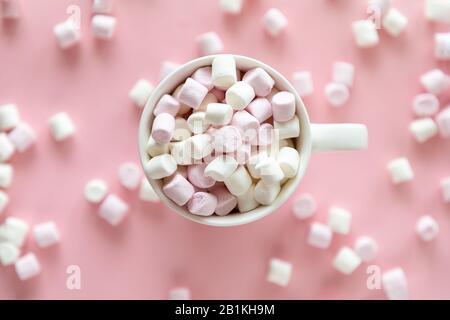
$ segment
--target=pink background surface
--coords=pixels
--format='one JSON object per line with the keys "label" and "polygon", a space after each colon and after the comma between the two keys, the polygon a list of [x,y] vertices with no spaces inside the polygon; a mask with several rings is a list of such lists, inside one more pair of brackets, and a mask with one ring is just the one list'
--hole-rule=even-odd
{"label": "pink background surface", "polygon": [[[46,299],[117,298],[164,299],[173,286],[188,286],[196,299],[241,298],[288,299],[385,298],[381,290],[370,291],[366,287],[365,265],[351,276],[339,275],[330,264],[340,245],[352,245],[356,236],[369,235],[378,240],[380,251],[375,263],[384,270],[401,265],[408,278],[412,298],[450,298],[450,207],[442,203],[439,187],[439,179],[450,174],[450,142],[437,137],[423,145],[416,144],[407,129],[412,118],[411,99],[422,90],[417,77],[437,65],[449,72],[449,64],[438,65],[433,57],[433,34],[438,28],[424,21],[422,0],[393,0],[394,4],[410,19],[410,25],[401,37],[394,39],[382,32],[380,46],[369,51],[355,48],[349,23],[365,16],[365,1],[331,0],[278,1],[248,0],[241,16],[233,17],[223,15],[216,1],[118,0],[114,13],[118,19],[117,35],[112,42],[99,42],[93,39],[89,26],[90,1],[23,0],[23,18],[15,24],[0,24],[0,103],[17,103],[25,121],[30,122],[40,136],[34,150],[14,157],[15,179],[9,191],[11,202],[4,216],[18,216],[32,223],[54,220],[61,229],[62,243],[58,247],[39,249],[29,240],[24,250],[34,252],[43,265],[42,275],[27,282],[18,281],[13,267],[0,268],[0,299]],[[140,114],[128,99],[128,91],[139,77],[145,77],[156,83],[162,60],[184,62],[198,56],[194,40],[197,35],[212,30],[219,32],[227,51],[254,57],[273,66],[289,77],[293,71],[305,69],[312,72],[316,89],[315,96],[305,100],[312,122],[360,122],[369,125],[370,149],[363,152],[312,155],[307,173],[297,192],[312,192],[320,204],[316,220],[325,221],[328,205],[337,204],[353,212],[352,233],[348,236],[336,236],[330,249],[323,251],[307,246],[306,238],[310,221],[296,221],[290,211],[293,198],[274,214],[250,225],[225,229],[202,226],[183,219],[160,205],[142,203],[135,192],[128,192],[118,185],[116,174],[119,163],[130,160],[137,161],[137,128]],[[82,193],[85,182],[94,177],[105,178],[111,189],[129,202],[132,211],[120,227],[112,228],[97,216],[96,208],[85,201]],[[349,104],[339,110],[328,107],[322,94],[324,85],[330,80],[332,63],[338,60],[353,62],[356,67],[356,81]],[[79,47],[63,52],[57,46],[52,34],[52,27],[66,18],[65,10],[70,3],[81,6],[83,39]],[[60,144],[53,143],[47,126],[47,117],[62,110],[69,111],[77,127],[75,139]],[[386,163],[397,156],[408,156],[417,178],[404,186],[392,186],[385,168]],[[281,9],[289,19],[288,31],[277,40],[266,36],[260,24],[261,17],[272,5]],[[273,255],[293,263],[293,277],[288,287],[280,288],[265,281],[269,260]],[[414,230],[416,221],[424,213],[436,218],[442,228],[439,237],[433,243],[421,244]],[[66,290],[66,267],[79,264],[82,272],[82,290]]]}

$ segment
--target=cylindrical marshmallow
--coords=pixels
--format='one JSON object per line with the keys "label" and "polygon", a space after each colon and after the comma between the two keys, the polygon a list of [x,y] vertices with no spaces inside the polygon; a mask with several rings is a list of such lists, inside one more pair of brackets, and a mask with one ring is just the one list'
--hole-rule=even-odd
{"label": "cylindrical marshmallow", "polygon": [[410,164],[409,160],[406,158],[399,158],[391,160],[388,164],[387,168],[391,176],[392,182],[395,184],[403,183],[409,181],[411,181],[414,177],[414,173]]}
{"label": "cylindrical marshmallow", "polygon": [[247,143],[251,143],[257,138],[259,130],[260,124],[258,120],[253,116],[249,113],[244,110],[242,111],[237,111],[233,116],[232,120],[231,125],[239,129],[241,133],[243,141]]}
{"label": "cylindrical marshmallow", "polygon": [[310,227],[310,229],[307,240],[308,244],[314,247],[322,249],[326,249],[330,246],[333,234],[332,233],[331,229],[326,225],[321,223],[315,222],[313,222]]}
{"label": "cylindrical marshmallow", "polygon": [[36,139],[36,135],[33,129],[27,124],[22,122],[17,125],[10,133],[9,131],[8,137],[10,141],[18,152],[24,152],[28,149],[34,144]]}
{"label": "cylindrical marshmallow", "polygon": [[206,120],[206,113],[201,111],[197,112],[195,112],[190,115],[187,120],[187,123],[189,128],[193,134],[201,134],[205,132],[208,128],[210,125]]}
{"label": "cylindrical marshmallow", "polygon": [[299,166],[300,161],[300,157],[298,152],[296,149],[288,147],[284,147],[279,150],[279,152],[277,158],[278,163],[280,167],[283,172],[285,177],[290,178],[294,177],[297,174]]}
{"label": "cylindrical marshmallow", "polygon": [[447,138],[450,137],[450,106],[448,106],[440,112],[436,117],[436,122],[438,126],[440,134],[443,138]]}
{"label": "cylindrical marshmallow", "polygon": [[439,0],[426,0],[425,3],[425,16],[427,20],[436,22],[445,23],[450,23],[450,2],[443,0],[445,1]]}
{"label": "cylindrical marshmallow", "polygon": [[111,13],[113,8],[114,0],[93,0],[92,7],[92,11],[95,13],[101,13],[106,14]]}
{"label": "cylindrical marshmallow", "polygon": [[8,130],[12,129],[17,126],[20,122],[20,115],[18,111],[17,106],[13,104],[6,104],[0,106],[0,131]]}
{"label": "cylindrical marshmallow", "polygon": [[175,118],[171,115],[167,113],[162,113],[155,117],[152,127],[151,134],[152,138],[159,144],[166,144],[170,142],[172,138],[175,128]]}
{"label": "cylindrical marshmallow", "polygon": [[335,206],[333,206],[329,208],[328,215],[328,224],[333,231],[333,232],[341,234],[347,234],[350,232],[352,216],[350,212],[345,209]]}
{"label": "cylindrical marshmallow", "polygon": [[255,98],[255,93],[253,87],[249,84],[243,81],[238,81],[229,88],[226,92],[226,102],[235,110],[242,110],[247,107],[250,102]]}
{"label": "cylindrical marshmallow", "polygon": [[267,187],[276,184],[280,184],[284,177],[284,174],[277,161],[271,157],[266,158],[258,164],[255,167],[261,179]]}
{"label": "cylindrical marshmallow", "polygon": [[129,97],[139,108],[143,108],[154,89],[153,85],[148,81],[145,79],[139,79],[135,84],[129,93]]}
{"label": "cylindrical marshmallow", "polygon": [[293,75],[293,85],[301,97],[306,97],[312,95],[314,91],[314,87],[311,73],[308,71],[302,71],[300,72],[295,72]]}
{"label": "cylindrical marshmallow", "polygon": [[129,207],[124,201],[114,194],[109,194],[106,198],[101,204],[99,209],[99,213],[100,217],[107,221],[107,222],[113,226],[117,226],[121,223],[128,213]]}
{"label": "cylindrical marshmallow", "polygon": [[212,68],[210,67],[203,67],[198,69],[191,75],[192,79],[193,79],[201,84],[206,87],[209,91],[213,89],[214,87],[213,83],[212,82]]}
{"label": "cylindrical marshmallow", "polygon": [[196,41],[199,47],[201,55],[210,55],[217,54],[222,52],[224,48],[222,41],[216,32],[207,32],[197,37]]}
{"label": "cylindrical marshmallow", "polygon": [[262,205],[269,205],[273,203],[277,197],[281,189],[280,184],[275,184],[267,185],[261,180],[255,185],[254,196],[255,200]]}
{"label": "cylindrical marshmallow", "polygon": [[419,143],[422,143],[428,140],[434,136],[438,133],[438,129],[436,124],[432,118],[425,118],[421,119],[415,120],[410,124],[409,128],[411,133],[414,137]]}
{"label": "cylindrical marshmallow", "polygon": [[170,143],[169,147],[170,151],[170,153],[175,161],[178,165],[190,165],[194,163],[195,162],[192,156],[193,151],[192,150],[192,146],[189,140],[182,140],[184,141],[174,142]]}
{"label": "cylindrical marshmallow", "polygon": [[5,189],[10,187],[12,183],[14,174],[14,170],[12,166],[13,165],[0,163],[0,188],[1,188]]}
{"label": "cylindrical marshmallow", "polygon": [[[17,247],[22,247],[26,241],[29,229],[29,225],[24,221],[20,219],[13,217],[8,217],[3,224],[7,231],[6,238],[7,242],[11,243]],[[1,203],[1,198],[0,201]]]}
{"label": "cylindrical marshmallow", "polygon": [[346,275],[348,275],[352,273],[358,268],[362,261],[359,257],[351,248],[347,247],[342,247],[338,252],[335,257],[333,261],[333,267],[340,272]]}
{"label": "cylindrical marshmallow", "polygon": [[139,166],[135,163],[133,162],[126,162],[120,165],[117,173],[119,182],[127,189],[132,190],[136,190],[139,185],[141,181],[141,170]]}
{"label": "cylindrical marshmallow", "polygon": [[205,176],[210,177],[216,181],[224,181],[232,175],[236,171],[238,164],[234,158],[230,156],[226,155],[221,155],[217,157],[207,165],[204,171]]}
{"label": "cylindrical marshmallow", "polygon": [[164,154],[169,152],[169,144],[160,144],[158,143],[150,136],[146,146],[147,153],[152,157],[158,156],[159,155]]}
{"label": "cylindrical marshmallow", "polygon": [[333,82],[343,84],[349,88],[353,86],[354,78],[354,67],[352,64],[344,62],[335,62],[333,65]]}
{"label": "cylindrical marshmallow", "polygon": [[20,255],[20,249],[13,245],[13,244],[6,242],[0,242],[0,264],[4,266],[8,266],[13,264],[16,262]]}
{"label": "cylindrical marshmallow", "polygon": [[84,196],[86,200],[92,203],[99,203],[106,197],[108,190],[108,186],[106,182],[100,179],[93,179],[88,182],[85,186],[84,191]]}
{"label": "cylindrical marshmallow", "polygon": [[279,123],[281,122],[274,121],[274,129],[277,130],[276,134],[278,134],[279,138],[280,139],[297,138],[300,134],[300,122],[298,117],[294,116],[291,120],[290,120],[286,122]]}
{"label": "cylindrical marshmallow", "polygon": [[263,17],[263,23],[264,27],[268,33],[272,36],[276,36],[286,28],[288,24],[288,21],[281,11],[275,8],[271,8],[273,9],[268,10],[264,16]]}
{"label": "cylindrical marshmallow", "polygon": [[141,178],[141,182],[139,190],[139,200],[155,203],[161,202],[159,197],[156,193],[155,191],[146,177]]}
{"label": "cylindrical marshmallow", "polygon": [[273,110],[273,117],[275,121],[280,122],[284,122],[288,121],[294,117],[296,111],[295,96],[291,93],[286,91],[282,91],[274,95],[271,102]]}
{"label": "cylindrical marshmallow", "polygon": [[256,168],[257,165],[264,161],[268,158],[268,156],[267,152],[263,151],[258,153],[251,156],[247,164],[247,169],[248,167],[249,172],[254,179],[260,179],[259,171]]}
{"label": "cylindrical marshmallow", "polygon": [[176,171],[177,167],[177,163],[171,155],[167,154],[163,154],[152,158],[146,163],[144,169],[150,178],[155,179],[160,179],[172,175]]}
{"label": "cylindrical marshmallow", "polygon": [[196,215],[205,216],[209,216],[213,214],[216,208],[217,204],[217,197],[212,194],[204,192],[196,192],[189,201],[187,206],[190,213]]}
{"label": "cylindrical marshmallow", "polygon": [[45,248],[53,245],[58,243],[60,239],[60,235],[57,227],[54,222],[47,222],[43,223],[33,226],[33,235],[36,242],[37,246],[41,248]]}
{"label": "cylindrical marshmallow", "polygon": [[244,166],[239,166],[232,175],[225,179],[224,182],[230,193],[236,196],[240,196],[244,194],[250,187],[252,184],[252,179],[248,172],[247,171]]}
{"label": "cylindrical marshmallow", "polygon": [[112,38],[114,34],[116,27],[117,21],[115,17],[107,15],[103,15],[99,14],[93,16],[91,25],[93,33],[96,38],[107,40]]}
{"label": "cylindrical marshmallow", "polygon": [[450,81],[448,76],[442,71],[438,69],[434,69],[429,71],[421,76],[420,81],[424,88],[430,93],[437,95],[441,94],[444,91],[450,86]]}
{"label": "cylindrical marshmallow", "polygon": [[258,133],[257,145],[265,147],[270,145],[274,142],[275,138],[274,130],[273,126],[269,123],[262,123],[260,127]]}
{"label": "cylindrical marshmallow", "polygon": [[230,123],[233,116],[233,109],[230,105],[221,103],[210,103],[207,107],[206,112],[205,121],[209,124],[216,126],[224,126]]}
{"label": "cylindrical marshmallow", "polygon": [[355,41],[357,46],[361,48],[368,48],[376,46],[379,42],[379,38],[376,26],[369,18],[365,20],[360,20],[352,22],[352,30]]}
{"label": "cylindrical marshmallow", "polygon": [[163,95],[154,108],[153,113],[156,116],[161,115],[159,114],[165,113],[169,114],[175,117],[179,111],[180,107],[180,103],[173,97],[167,94],[166,94],[164,95]]}
{"label": "cylindrical marshmallow", "polygon": [[242,8],[243,0],[220,0],[221,9],[227,13],[236,15],[240,13]]}
{"label": "cylindrical marshmallow", "polygon": [[368,7],[369,9],[376,10],[375,13],[379,14],[380,16],[385,14],[391,5],[391,0],[368,0]]}
{"label": "cylindrical marshmallow", "polygon": [[267,120],[271,117],[272,117],[272,106],[269,100],[265,98],[256,98],[247,106],[246,111],[247,111],[252,115],[261,123],[265,122]]}
{"label": "cylindrical marshmallow", "polygon": [[180,206],[184,205],[191,199],[195,192],[194,188],[190,182],[180,174],[177,173],[169,180],[165,183],[162,189],[164,194],[171,200]]}
{"label": "cylindrical marshmallow", "polygon": [[178,95],[178,100],[182,103],[192,108],[193,109],[197,109],[207,94],[209,90],[203,85],[197,81],[191,78],[187,78]]}
{"label": "cylindrical marshmallow", "polygon": [[357,239],[355,243],[354,248],[355,251],[361,259],[363,261],[367,262],[372,260],[376,257],[378,250],[378,246],[374,239],[371,238],[366,236],[362,236]]}
{"label": "cylindrical marshmallow", "polygon": [[212,63],[212,82],[214,86],[220,89],[227,89],[237,82],[236,64],[233,56],[229,55],[220,55],[215,57]]}
{"label": "cylindrical marshmallow", "polygon": [[417,233],[422,240],[427,242],[432,240],[438,235],[439,231],[439,226],[435,219],[430,216],[426,215],[421,217],[418,221],[416,225],[416,229]]}
{"label": "cylindrical marshmallow", "polygon": [[242,213],[250,211],[258,207],[259,203],[255,200],[254,196],[254,192],[255,186],[253,183],[248,190],[242,195],[238,197],[238,211]]}
{"label": "cylindrical marshmallow", "polygon": [[400,268],[394,268],[382,274],[382,286],[384,291],[386,295],[389,300],[407,300],[409,296],[408,283],[404,271]]}
{"label": "cylindrical marshmallow", "polygon": [[9,197],[7,193],[1,190],[0,191],[0,215],[2,214],[8,205],[10,200],[9,201]]}
{"label": "cylindrical marshmallow", "polygon": [[236,151],[242,144],[242,136],[239,129],[234,126],[226,126],[219,129],[213,133],[213,146],[217,154],[218,153],[231,153]]}
{"label": "cylindrical marshmallow", "polygon": [[293,213],[298,219],[303,220],[311,217],[315,214],[317,209],[317,205],[316,201],[312,195],[306,193],[301,195],[297,198],[293,204],[292,209]]}
{"label": "cylindrical marshmallow", "polygon": [[179,117],[175,119],[175,128],[174,133],[172,139],[172,141],[180,141],[188,139],[192,134],[187,121],[186,119]]}
{"label": "cylindrical marshmallow", "polygon": [[332,82],[325,86],[325,95],[326,99],[331,106],[335,107],[339,107],[345,104],[348,100],[350,96],[348,88],[344,84]]}
{"label": "cylindrical marshmallow", "polygon": [[396,9],[391,7],[382,19],[382,25],[385,31],[389,33],[392,36],[396,37],[400,35],[404,30],[408,24],[408,20],[406,16],[405,16]]}
{"label": "cylindrical marshmallow", "polygon": [[428,93],[423,93],[425,94],[420,94],[415,96],[413,100],[413,109],[414,113],[418,116],[431,116],[437,113],[439,109],[440,106],[439,101],[435,95]]}
{"label": "cylindrical marshmallow", "polygon": [[436,59],[441,60],[450,60],[450,33],[448,32],[446,33],[436,33],[435,36],[435,55]]}
{"label": "cylindrical marshmallow", "polygon": [[55,141],[62,141],[72,136],[75,132],[75,128],[73,123],[71,119],[68,114],[64,112],[60,112],[50,117],[48,121],[52,135]]}
{"label": "cylindrical marshmallow", "polygon": [[8,137],[5,133],[0,133],[0,163],[8,161],[11,158],[15,151],[14,145],[11,142]]}
{"label": "cylindrical marshmallow", "polygon": [[79,42],[81,37],[80,31],[71,20],[67,20],[58,24],[53,28],[53,32],[56,39],[61,49],[67,49],[73,46]]}
{"label": "cylindrical marshmallow", "polygon": [[221,186],[215,188],[210,192],[215,196],[216,196],[217,201],[217,205],[215,211],[216,215],[223,216],[229,214],[236,206],[238,202],[237,198],[228,191],[225,187]]}
{"label": "cylindrical marshmallow", "polygon": [[196,159],[194,160],[199,160],[206,157],[206,156],[210,155],[213,149],[212,138],[209,134],[201,134],[193,136],[186,140],[190,145],[190,149],[192,153],[191,158]]}
{"label": "cylindrical marshmallow", "polygon": [[254,90],[256,96],[261,97],[266,97],[271,91],[274,86],[275,82],[272,78],[263,68],[257,67],[246,72],[242,80],[250,85]]}
{"label": "cylindrical marshmallow", "polygon": [[205,169],[207,166],[206,162],[201,164],[193,165],[188,166],[187,171],[188,176],[188,180],[195,186],[199,188],[206,189],[213,187],[216,181],[212,178],[211,177],[206,175],[205,173]]}
{"label": "cylindrical marshmallow", "polygon": [[36,257],[33,253],[28,253],[17,260],[15,264],[15,270],[17,275],[20,280],[24,281],[34,277],[38,275],[41,271],[41,267],[39,262]]}

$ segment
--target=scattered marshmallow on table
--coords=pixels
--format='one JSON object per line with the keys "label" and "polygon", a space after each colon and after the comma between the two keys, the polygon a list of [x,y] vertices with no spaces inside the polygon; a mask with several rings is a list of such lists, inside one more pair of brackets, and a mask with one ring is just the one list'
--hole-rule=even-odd
{"label": "scattered marshmallow on table", "polygon": [[8,194],[1,190],[0,191],[0,216],[6,208],[9,203],[9,198]]}
{"label": "scattered marshmallow on table", "polygon": [[242,213],[250,211],[256,208],[260,205],[256,200],[254,196],[254,192],[255,186],[253,183],[248,190],[242,195],[238,197],[238,211]]}
{"label": "scattered marshmallow on table", "polygon": [[446,32],[448,33],[436,33],[435,36],[435,55],[436,59],[441,60],[450,60],[450,32]]}
{"label": "scattered marshmallow on table", "polygon": [[450,136],[450,106],[448,106],[440,112],[436,117],[436,122],[438,126],[440,135],[444,138],[449,138]]}
{"label": "scattered marshmallow on table", "polygon": [[315,222],[313,222],[310,227],[310,229],[307,241],[309,245],[322,249],[326,249],[330,246],[332,238],[332,231],[328,226],[321,223]]}
{"label": "scattered marshmallow on table", "polygon": [[226,92],[226,103],[231,106],[235,110],[242,110],[248,106],[251,101],[255,98],[255,92],[252,86],[246,82],[242,81],[238,81],[231,86]]}
{"label": "scattered marshmallow on table", "polygon": [[300,121],[298,117],[294,116],[291,120],[284,122],[280,122],[274,121],[274,130],[278,130],[279,138],[280,139],[297,138],[300,134]]}
{"label": "scattered marshmallow on table", "polygon": [[119,225],[126,216],[129,210],[129,206],[121,199],[117,196],[113,194],[109,194],[105,199],[100,206],[99,211],[99,215],[109,223],[113,226]]}
{"label": "scattered marshmallow on table", "polygon": [[196,41],[199,47],[200,51],[202,55],[210,55],[217,54],[222,52],[224,48],[222,41],[216,32],[208,32],[201,35],[196,38]]}
{"label": "scattered marshmallow on table", "polygon": [[281,190],[281,188],[280,184],[274,184],[267,186],[269,185],[264,184],[262,180],[259,180],[256,184],[254,191],[254,197],[256,201],[262,205],[269,205],[273,203],[276,199]]}
{"label": "scattered marshmallow on table", "polygon": [[444,178],[441,182],[442,195],[444,202],[449,203],[450,203],[450,177],[446,177],[448,178]]}
{"label": "scattered marshmallow on table", "polygon": [[252,183],[252,179],[250,175],[244,166],[239,166],[229,177],[224,180],[224,182],[230,193],[236,196],[241,196],[251,187]]}
{"label": "scattered marshmallow on table", "polygon": [[7,134],[0,132],[0,163],[8,161],[11,158],[15,151],[15,147],[14,146],[9,139]]}
{"label": "scattered marshmallow on table", "polygon": [[142,176],[140,167],[135,163],[133,162],[126,162],[122,164],[121,164],[118,169],[118,173],[117,173],[119,181],[126,189],[133,190],[137,189],[141,180],[141,176]]}
{"label": "scattered marshmallow on table", "polygon": [[7,242],[11,243],[17,247],[22,247],[26,240],[28,233],[29,229],[29,225],[23,220],[18,218],[12,217],[8,217],[5,221],[4,226],[6,233]]}
{"label": "scattered marshmallow on table", "polygon": [[375,25],[372,21],[368,20],[359,20],[352,23],[352,29],[355,40],[358,47],[364,48],[368,48],[376,46],[379,42],[379,38],[377,30]]}
{"label": "scattered marshmallow on table", "polygon": [[20,122],[20,115],[17,106],[14,104],[6,104],[4,105],[0,105],[0,131],[3,131],[12,129],[17,126]]}
{"label": "scattered marshmallow on table", "polygon": [[93,203],[99,203],[106,197],[108,190],[108,186],[106,182],[100,179],[93,179],[86,183],[84,190],[84,196],[87,201]]}
{"label": "scattered marshmallow on table", "polygon": [[450,87],[450,80],[448,76],[442,71],[438,69],[432,69],[424,74],[420,77],[420,81],[424,88],[430,93],[435,95],[439,95]]}
{"label": "scattered marshmallow on table", "polygon": [[428,140],[434,136],[438,133],[438,129],[436,124],[432,118],[422,118],[424,119],[413,120],[415,121],[411,122],[410,127],[409,126],[410,131],[418,142],[422,143]]}
{"label": "scattered marshmallow on table", "polygon": [[114,2],[114,0],[93,0],[92,5],[92,11],[95,13],[99,13],[106,14],[111,13],[113,8]]}
{"label": "scattered marshmallow on table", "polygon": [[404,158],[400,158],[394,159],[392,160],[388,163],[387,168],[391,176],[392,181],[394,184],[398,184],[410,181],[414,178],[414,173],[408,159],[403,157]]}
{"label": "scattered marshmallow on table", "polygon": [[288,20],[287,19],[281,11],[275,8],[273,8],[268,10],[265,14],[262,19],[265,30],[272,36],[277,36],[286,28],[288,24]]}
{"label": "scattered marshmallow on table", "polygon": [[175,288],[170,290],[169,293],[169,300],[191,300],[191,294],[189,289],[188,288],[178,287],[180,288]]}
{"label": "scattered marshmallow on table", "polygon": [[207,163],[201,163],[203,164],[199,164],[188,166],[187,170],[188,180],[195,186],[202,189],[208,189],[214,186],[216,182],[216,180],[209,176],[205,174],[205,168],[210,165],[205,164]]}
{"label": "scattered marshmallow on table", "polygon": [[292,211],[295,216],[296,217],[301,220],[303,220],[311,217],[315,214],[317,209],[317,205],[316,201],[312,195],[307,193],[303,194],[301,194],[294,202],[292,206]]}
{"label": "scattered marshmallow on table", "polygon": [[16,262],[20,255],[20,249],[13,245],[13,244],[6,242],[0,242],[0,263],[4,266],[8,266],[13,264]]}
{"label": "scattered marshmallow on table", "polygon": [[36,243],[39,248],[45,248],[57,244],[60,240],[60,236],[58,228],[54,222],[47,222],[43,223],[33,226],[33,235]]}
{"label": "scattered marshmallow on table", "polygon": [[155,117],[154,121],[152,126],[151,135],[155,142],[161,144],[166,144],[170,142],[173,136],[175,128],[175,118],[171,114],[167,113],[161,113]]}
{"label": "scattered marshmallow on table", "polygon": [[382,275],[382,283],[383,289],[386,295],[389,300],[407,300],[409,295],[408,290],[408,286],[406,277],[404,271],[400,268],[396,268],[385,272]]}
{"label": "scattered marshmallow on table", "polygon": [[215,212],[217,204],[217,200],[216,196],[210,193],[204,192],[196,192],[191,198],[188,202],[187,206],[188,210],[191,214],[202,216],[210,216]]}
{"label": "scattered marshmallow on table", "polygon": [[372,260],[376,257],[378,250],[378,246],[374,239],[371,238],[366,236],[362,236],[358,238],[357,239],[355,243],[354,248],[355,251],[361,259],[362,261],[367,262]]}
{"label": "scattered marshmallow on table", "polygon": [[351,222],[352,216],[350,212],[342,208],[334,206],[333,206],[329,208],[328,215],[328,223],[329,227],[333,230],[333,232],[341,234],[347,234],[350,232]]}
{"label": "scattered marshmallow on table", "polygon": [[177,164],[175,160],[171,155],[167,154],[163,154],[152,158],[145,164],[144,168],[145,172],[149,175],[150,178],[155,179],[160,179],[172,175],[177,169]]}
{"label": "scattered marshmallow on table", "polygon": [[391,0],[368,0],[368,8],[370,8],[373,10],[377,10],[377,13],[381,14],[379,15],[384,15],[388,10],[391,4]]}
{"label": "scattered marshmallow on table", "polygon": [[399,36],[404,30],[406,27],[408,23],[408,19],[401,12],[394,8],[392,8],[388,10],[388,11],[382,19],[382,24],[384,29],[391,35],[395,37]]}
{"label": "scattered marshmallow on table", "polygon": [[438,235],[439,231],[439,226],[435,219],[429,215],[425,215],[420,218],[417,222],[416,227],[416,231],[419,236],[423,241],[428,242],[432,240]]}
{"label": "scattered marshmallow on table", "polygon": [[290,281],[292,273],[292,264],[286,261],[276,258],[272,258],[269,263],[269,270],[267,276],[267,281],[284,287],[288,285]]}
{"label": "scattered marshmallow on table", "polygon": [[187,78],[178,95],[177,99],[182,103],[192,108],[193,109],[197,109],[207,94],[209,89],[197,81],[191,78]]}
{"label": "scattered marshmallow on table", "polygon": [[148,80],[144,79],[140,79],[135,83],[133,87],[130,91],[129,93],[129,97],[134,103],[137,107],[142,108],[144,107],[147,101],[154,89],[154,87]]}
{"label": "scattered marshmallow on table", "polygon": [[139,192],[139,196],[140,200],[150,202],[156,203],[160,202],[160,200],[147,178],[143,177],[141,181]]}
{"label": "scattered marshmallow on table", "polygon": [[338,252],[335,257],[333,261],[333,267],[340,272],[346,275],[353,273],[359,266],[362,262],[360,258],[351,248],[347,247],[342,247]]}
{"label": "scattered marshmallow on table", "polygon": [[115,32],[117,21],[115,17],[111,16],[98,14],[93,16],[91,25],[93,33],[96,38],[107,40],[112,38]]}
{"label": "scattered marshmallow on table", "polygon": [[226,155],[222,155],[217,157],[207,165],[204,171],[205,176],[210,177],[216,181],[224,181],[232,175],[236,170],[238,166],[237,162],[232,156]]}
{"label": "scattered marshmallow on table", "polygon": [[216,197],[217,201],[217,204],[215,209],[215,213],[220,216],[223,216],[228,214],[236,207],[238,203],[238,198],[233,195],[229,192],[227,188],[222,186],[218,186],[220,187],[216,187],[210,192]]}
{"label": "scattered marshmallow on table", "polygon": [[281,91],[273,96],[271,103],[272,103],[273,115],[274,121],[280,122],[284,122],[288,121],[294,117],[296,110],[296,105],[295,96],[290,92],[285,91]]}
{"label": "scattered marshmallow on table", "polygon": [[222,126],[227,125],[231,122],[233,115],[233,109],[230,105],[221,103],[210,103],[207,107],[205,116],[205,120],[207,124]]}
{"label": "scattered marshmallow on table", "polygon": [[177,173],[166,183],[164,185],[162,189],[165,195],[171,200],[180,206],[184,205],[191,199],[195,192],[195,190],[191,183],[185,178],[181,174]]}
{"label": "scattered marshmallow on table", "polygon": [[212,63],[212,82],[216,88],[223,89],[227,89],[237,82],[237,78],[236,63],[232,55],[219,55],[215,57]]}
{"label": "scattered marshmallow on table", "polygon": [[349,88],[353,87],[354,79],[355,68],[352,64],[345,62],[334,62],[333,67],[332,78],[334,83],[338,83],[343,84]]}
{"label": "scattered marshmallow on table", "polygon": [[34,144],[36,139],[36,135],[34,131],[31,126],[25,123],[21,122],[8,134],[9,139],[15,148],[18,152],[24,152],[30,148]]}
{"label": "scattered marshmallow on table", "polygon": [[430,21],[445,23],[450,23],[450,1],[448,0],[425,0],[425,17]]}
{"label": "scattered marshmallow on table", "polygon": [[431,116],[437,113],[439,109],[440,105],[439,101],[436,96],[430,93],[422,93],[424,94],[419,94],[414,97],[413,102],[413,109],[414,113],[418,116]]}
{"label": "scattered marshmallow on table", "polygon": [[58,24],[53,28],[53,32],[56,39],[61,49],[67,49],[73,46],[79,42],[81,38],[81,34],[79,29],[71,20],[67,20]]}
{"label": "scattered marshmallow on table", "polygon": [[64,112],[60,112],[50,117],[48,121],[51,133],[55,141],[62,141],[74,135],[75,131],[74,125],[71,119],[68,114]]}
{"label": "scattered marshmallow on table", "polygon": [[230,14],[238,14],[240,13],[242,8],[243,0],[220,0],[220,5],[223,11]]}
{"label": "scattered marshmallow on table", "polygon": [[10,187],[12,183],[13,180],[14,170],[12,166],[13,165],[0,163],[0,188],[1,188],[5,189]]}
{"label": "scattered marshmallow on table", "polygon": [[334,107],[338,107],[342,106],[349,100],[350,94],[349,90],[347,86],[341,83],[338,83],[332,82],[328,84],[325,87],[324,91],[326,99],[330,105]]}
{"label": "scattered marshmallow on table", "polygon": [[256,97],[266,97],[270,93],[273,88],[275,83],[271,76],[263,69],[259,67],[257,67],[246,72],[243,77],[241,81],[248,83],[254,90]]}
{"label": "scattered marshmallow on table", "polygon": [[161,81],[166,78],[166,77],[177,69],[180,65],[177,63],[170,61],[164,61],[161,66],[159,76],[160,81]]}
{"label": "scattered marshmallow on table", "polygon": [[[162,154],[169,153],[169,144],[160,144],[158,143],[150,136],[146,146],[147,153],[151,156],[154,157]],[[177,131],[175,128],[173,139],[175,139],[175,137],[179,137],[179,135],[177,135]]]}
{"label": "scattered marshmallow on table", "polygon": [[15,263],[15,269],[16,273],[20,280],[24,281],[32,278],[38,275],[41,271],[41,267],[39,262],[35,255],[33,253],[29,253],[19,258]]}
{"label": "scattered marshmallow on table", "polygon": [[2,0],[1,3],[1,10],[0,10],[2,18],[7,19],[18,19],[20,16],[20,11],[21,13],[20,6],[18,0]]}
{"label": "scattered marshmallow on table", "polygon": [[312,95],[314,91],[314,87],[311,73],[308,71],[302,71],[298,72],[295,72],[292,77],[293,81],[293,85],[297,91],[301,98],[302,97],[306,97]]}

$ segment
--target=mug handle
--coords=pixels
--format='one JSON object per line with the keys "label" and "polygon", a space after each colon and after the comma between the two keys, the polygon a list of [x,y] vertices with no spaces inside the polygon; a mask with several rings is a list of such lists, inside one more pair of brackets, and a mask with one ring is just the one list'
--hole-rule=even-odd
{"label": "mug handle", "polygon": [[312,151],[315,152],[344,150],[354,150],[367,149],[368,145],[368,131],[366,126],[362,124],[344,123],[340,124],[311,124],[312,146]]}

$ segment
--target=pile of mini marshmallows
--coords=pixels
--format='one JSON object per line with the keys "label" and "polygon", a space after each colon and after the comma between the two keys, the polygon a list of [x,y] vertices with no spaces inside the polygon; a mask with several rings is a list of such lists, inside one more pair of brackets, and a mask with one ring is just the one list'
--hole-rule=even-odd
{"label": "pile of mini marshmallows", "polygon": [[263,68],[247,69],[240,82],[239,77],[242,70],[237,69],[234,57],[230,55],[218,55],[213,61],[211,66],[199,68],[178,87],[172,95],[164,94],[153,109],[154,119],[147,148],[150,159],[143,168],[151,179],[163,179],[162,192],[178,206],[186,206],[189,212],[195,215],[208,216],[215,214],[223,216],[231,213],[237,205],[239,212],[247,212],[261,205],[269,205],[275,201],[284,183],[297,174],[300,158],[292,140],[300,136],[300,126],[299,119],[296,115],[296,102],[294,94],[276,89],[274,80]]}

